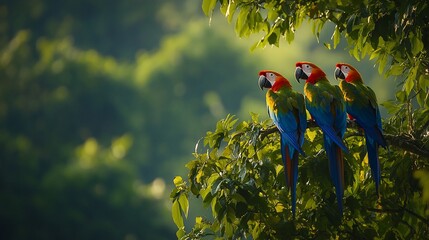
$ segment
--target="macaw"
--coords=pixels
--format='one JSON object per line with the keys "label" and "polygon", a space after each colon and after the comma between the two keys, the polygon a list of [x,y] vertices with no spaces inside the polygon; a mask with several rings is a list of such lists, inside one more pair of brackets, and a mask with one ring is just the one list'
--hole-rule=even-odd
{"label": "macaw", "polygon": [[363,129],[366,141],[366,145],[368,154],[368,160],[375,183],[377,196],[379,193],[379,187],[381,175],[380,172],[380,165],[378,155],[378,147],[381,146],[387,149],[387,144],[383,134],[380,112],[378,107],[376,95],[372,89],[364,85],[361,75],[355,68],[348,64],[344,63],[337,63],[335,71],[335,77],[340,80],[339,86],[343,93],[347,112],[351,120],[355,120],[358,126]]}
{"label": "macaw", "polygon": [[335,188],[338,206],[341,216],[343,212],[344,178],[344,168],[343,151],[348,153],[348,149],[343,141],[344,134],[346,130],[347,124],[346,108],[341,90],[338,86],[331,85],[327,78],[325,73],[318,67],[314,64],[309,62],[297,62],[296,67],[295,76],[298,82],[301,79],[306,80],[304,91],[306,107],[312,118],[321,129],[323,133],[324,146],[329,162],[330,177],[334,184]]}
{"label": "macaw", "polygon": [[281,152],[284,169],[286,176],[286,181],[287,185],[291,191],[291,201],[293,216],[295,218],[296,200],[296,188],[298,176],[298,159],[299,153],[305,156],[302,147],[304,140],[304,135],[307,125],[306,113],[303,95],[292,90],[292,87],[289,81],[277,72],[264,70],[259,72],[259,80],[258,82],[261,89],[265,88],[269,89],[266,94],[266,102],[269,115],[280,132]]}

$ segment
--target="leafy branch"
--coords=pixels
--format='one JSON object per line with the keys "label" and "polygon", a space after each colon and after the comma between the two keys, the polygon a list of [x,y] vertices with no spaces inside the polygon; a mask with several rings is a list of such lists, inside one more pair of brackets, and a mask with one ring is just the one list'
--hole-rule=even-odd
{"label": "leafy branch", "polygon": [[[200,239],[206,236],[215,236],[235,239],[250,236],[254,239],[313,238],[322,234],[327,238],[331,236],[356,237],[380,236],[388,238],[399,233],[388,229],[401,229],[401,224],[414,227],[396,237],[401,238],[424,235],[427,220],[424,216],[424,205],[415,203],[421,199],[407,197],[414,196],[420,189],[406,181],[413,173],[415,166],[421,168],[425,163],[416,159],[422,159],[415,154],[404,154],[400,147],[381,152],[380,157],[383,161],[383,193],[380,199],[374,193],[374,186],[364,152],[362,133],[354,130],[347,133],[347,140],[351,154],[346,156],[345,173],[346,192],[344,200],[347,210],[342,219],[338,216],[328,170],[325,154],[319,154],[322,150],[322,134],[313,128],[318,127],[314,121],[309,121],[306,136],[307,143],[303,147],[305,152],[312,153],[300,158],[299,169],[299,191],[297,204],[298,210],[295,220],[290,214],[289,191],[285,186],[284,171],[279,148],[279,136],[273,133],[278,131],[270,120],[259,121],[258,115],[252,114],[252,120],[239,122],[236,118],[230,115],[218,122],[214,131],[208,131],[203,140],[206,149],[197,146],[194,155],[195,159],[189,162],[186,166],[189,170],[188,181],[183,181],[179,176],[174,180],[176,188],[172,191],[173,209],[173,218],[178,226],[178,237],[184,239]],[[212,213],[211,221],[198,216],[191,231],[186,231],[182,219],[187,216],[189,207],[187,199],[191,194],[197,197]],[[414,176],[424,183],[424,171]],[[348,128],[357,129],[356,123],[349,121]],[[394,161],[404,157],[408,161]],[[323,233],[314,229],[324,229]]]}
{"label": "leafy branch", "polygon": [[[385,138],[389,145],[411,152],[418,155],[422,157],[429,158],[429,150],[424,144],[423,140],[414,138],[410,135],[405,133],[399,134],[384,134]],[[274,125],[260,132],[261,137],[265,137],[266,135],[271,134],[279,131]],[[314,128],[318,127],[316,121],[308,120],[307,123],[307,128]],[[349,121],[347,123],[347,128],[358,128],[355,122]],[[363,134],[359,132],[351,134],[354,136],[363,136]]]}

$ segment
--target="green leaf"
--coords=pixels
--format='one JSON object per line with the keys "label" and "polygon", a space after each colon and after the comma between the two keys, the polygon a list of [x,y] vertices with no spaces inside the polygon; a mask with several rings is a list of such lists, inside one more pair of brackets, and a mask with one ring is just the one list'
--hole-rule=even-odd
{"label": "green leaf", "polygon": [[176,233],[177,240],[178,239],[180,239],[185,236],[186,233],[183,228],[180,228]]}
{"label": "green leaf", "polygon": [[403,103],[404,102],[406,101],[407,97],[407,95],[405,91],[399,91],[396,93],[396,97],[398,101]]}
{"label": "green leaf", "polygon": [[333,49],[332,48],[330,43],[324,43],[324,46],[329,50]]}
{"label": "green leaf", "polygon": [[310,198],[309,199],[305,205],[305,209],[312,209],[316,207],[316,203],[315,203],[314,199]]}
{"label": "green leaf", "polygon": [[270,5],[272,5],[275,3],[270,3],[272,4],[268,4],[264,7],[268,10],[267,16],[267,19],[270,21],[274,21],[278,18],[279,14],[278,16],[278,11],[272,8],[274,7]]}
{"label": "green leaf", "polygon": [[206,16],[212,17],[211,16],[213,11],[216,5],[217,1],[218,0],[203,0],[202,5],[202,9]]}
{"label": "green leaf", "polygon": [[[387,101],[380,104],[386,109],[389,114],[394,114],[400,109],[402,105],[400,103],[398,106],[398,103],[393,101]],[[397,94],[397,97],[399,100],[398,96]],[[399,97],[403,98],[402,96]],[[405,93],[404,96],[405,98]],[[357,154],[359,155],[358,152]],[[401,90],[400,92],[402,92]]]}
{"label": "green leaf", "polygon": [[351,33],[353,30],[354,25],[359,22],[359,20],[356,15],[357,14],[352,14],[349,18],[347,22],[347,28],[346,26],[347,33]]}
{"label": "green leaf", "polygon": [[379,56],[380,49],[376,49],[378,50],[373,51],[371,54],[369,59],[371,60],[375,58],[378,58]]}
{"label": "green leaf", "polygon": [[293,31],[289,30],[285,33],[286,35],[286,39],[289,44],[293,42],[295,35]]}
{"label": "green leaf", "polygon": [[425,101],[426,95],[427,93],[423,91],[419,91],[416,97],[417,99],[418,104],[422,107],[426,106],[425,105]]}
{"label": "green leaf", "polygon": [[335,49],[339,43],[340,41],[341,36],[338,25],[335,28],[334,32],[331,38],[332,40],[333,38],[333,48]]}
{"label": "green leaf", "polygon": [[308,139],[309,137],[310,142],[313,142],[315,138],[317,135],[317,130],[312,131],[312,130],[308,128],[306,131],[307,135]]}
{"label": "green leaf", "polygon": [[420,31],[418,31],[416,35],[412,34],[412,35],[410,34],[411,47],[411,51],[414,56],[418,55],[422,50],[423,50],[424,46],[422,39],[422,35]]}
{"label": "green leaf", "polygon": [[380,53],[380,54],[377,61],[379,65],[378,68],[379,75],[380,74],[382,74],[384,70],[384,68],[387,62],[387,54],[383,53]]}
{"label": "green leaf", "polygon": [[173,181],[174,185],[177,187],[179,185],[183,184],[183,180],[181,176],[176,176]]}
{"label": "green leaf", "polygon": [[217,177],[216,181],[214,181],[211,187],[212,189],[211,191],[212,195],[216,195],[220,189],[220,188],[222,184],[222,183],[226,181],[226,179],[218,178]]}
{"label": "green leaf", "polygon": [[233,225],[229,223],[226,221],[224,221],[224,226],[225,234],[227,237],[231,237],[233,234]]}
{"label": "green leaf", "polygon": [[261,234],[262,230],[262,228],[260,226],[259,222],[256,222],[252,230],[252,235],[253,239],[258,239],[260,234]]}
{"label": "green leaf", "polygon": [[236,10],[236,1],[229,1],[227,10],[225,14],[225,16],[226,16],[229,23],[231,23],[232,20],[235,12]]}
{"label": "green leaf", "polygon": [[352,53],[352,55],[356,60],[360,61],[360,57],[359,50],[358,46],[356,45],[353,49],[351,53]]}
{"label": "green leaf", "polygon": [[180,205],[181,210],[182,210],[186,218],[188,217],[189,205],[189,201],[187,196],[185,195],[187,194],[181,194],[178,201]]}
{"label": "green leaf", "polygon": [[239,37],[246,36],[248,35],[249,27],[248,18],[249,12],[247,7],[242,7],[236,21],[235,30]]}
{"label": "green leaf", "polygon": [[395,76],[402,75],[404,70],[404,67],[398,64],[393,64],[395,65],[391,65],[391,66],[387,73],[386,74],[387,76],[391,75]]}
{"label": "green leaf", "polygon": [[416,80],[417,68],[419,67],[413,67],[410,71],[406,80],[404,84],[404,89],[406,94],[409,95],[414,86],[415,80]]}
{"label": "green leaf", "polygon": [[272,45],[274,45],[278,47],[279,46],[280,30],[277,28],[272,31],[274,32],[271,32],[267,39],[269,44]]}
{"label": "green leaf", "polygon": [[172,217],[174,222],[179,229],[183,228],[184,226],[184,222],[181,214],[181,210],[180,206],[179,201],[173,201],[172,210]]}
{"label": "green leaf", "polygon": [[429,87],[429,75],[425,75],[423,74],[421,75],[420,75],[418,83],[418,87],[424,89],[424,90]]}

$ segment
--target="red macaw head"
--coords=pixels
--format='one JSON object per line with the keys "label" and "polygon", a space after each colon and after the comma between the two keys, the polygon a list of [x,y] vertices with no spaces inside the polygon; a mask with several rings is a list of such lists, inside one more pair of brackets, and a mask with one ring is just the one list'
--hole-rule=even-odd
{"label": "red macaw head", "polygon": [[355,68],[350,65],[346,63],[337,63],[336,65],[335,74],[335,78],[344,80],[347,82],[354,82],[358,81],[362,82],[362,79],[360,74]]}
{"label": "red macaw head", "polygon": [[326,77],[326,74],[319,67],[314,64],[310,62],[298,62],[297,61],[296,66],[295,76],[298,82],[299,82],[300,79],[304,79],[308,83],[314,84],[324,77]]}
{"label": "red macaw head", "polygon": [[274,91],[283,86],[285,86],[291,88],[291,85],[289,81],[280,74],[274,71],[267,70],[263,70],[259,72],[259,78],[258,82],[261,89],[266,88],[270,88]]}

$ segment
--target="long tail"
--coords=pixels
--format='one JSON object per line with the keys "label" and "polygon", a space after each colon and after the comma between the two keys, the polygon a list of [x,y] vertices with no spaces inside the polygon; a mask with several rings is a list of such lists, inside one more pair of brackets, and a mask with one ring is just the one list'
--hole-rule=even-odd
{"label": "long tail", "polygon": [[343,206],[344,184],[344,168],[343,153],[340,147],[334,142],[328,136],[324,134],[324,144],[327,155],[329,162],[329,169],[332,182],[333,181],[335,188],[337,201],[339,210],[341,215],[343,214]]}
{"label": "long tail", "polygon": [[381,146],[386,149],[387,147],[387,143],[381,129],[377,126],[365,126],[365,124],[363,128],[365,132],[365,137],[367,140],[369,136],[373,141],[375,141],[379,147],[380,146]]}
{"label": "long tail", "polygon": [[328,125],[320,125],[324,134],[324,135],[328,135],[330,139],[336,143],[344,152],[349,153],[349,151],[348,149],[345,145],[341,137],[339,137],[337,133],[333,127]]}
{"label": "long tail", "polygon": [[379,160],[378,151],[378,147],[379,145],[376,140],[375,140],[365,133],[366,143],[368,155],[368,161],[371,169],[372,177],[374,178],[376,189],[377,197],[379,194],[379,186],[381,178],[381,173]]}
{"label": "long tail", "polygon": [[298,175],[298,162],[299,152],[296,150],[290,145],[282,142],[281,147],[282,157],[284,166],[284,170],[286,178],[286,183],[291,192],[291,204],[292,208],[293,218],[295,218],[296,206],[296,190]]}

